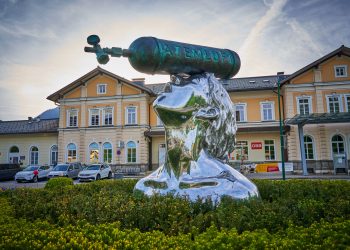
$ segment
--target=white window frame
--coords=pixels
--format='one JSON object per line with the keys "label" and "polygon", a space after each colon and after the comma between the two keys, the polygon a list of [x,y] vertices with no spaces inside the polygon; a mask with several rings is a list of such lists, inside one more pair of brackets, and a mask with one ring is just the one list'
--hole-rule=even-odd
{"label": "white window frame", "polygon": [[[234,155],[234,161],[240,161],[238,162],[243,161],[249,161],[249,141],[247,140],[240,140],[236,142],[235,148],[233,152],[232,152]],[[246,147],[247,151],[247,158],[245,158],[242,160],[242,158],[238,159],[237,154],[238,156],[237,148],[239,148],[238,144],[246,144],[241,148]]]}
{"label": "white window frame", "polygon": [[331,95],[326,95],[327,108],[327,112],[330,113],[330,105],[329,98],[330,98],[333,97],[331,98],[337,97],[339,101],[339,112],[343,112],[342,97],[340,94],[335,94]]}
{"label": "white window frame", "polygon": [[[103,107],[102,114],[102,125],[105,126],[110,126],[114,124],[114,107],[105,107],[104,109]],[[112,121],[111,124],[105,124],[105,120],[106,110],[111,110],[112,117]]]}
{"label": "white window frame", "polygon": [[312,103],[312,96],[302,96],[304,95],[296,97],[297,103],[297,113],[300,114],[300,100],[302,99],[306,99],[308,100],[309,110],[309,114],[312,114],[313,110]]}
{"label": "white window frame", "polygon": [[[235,109],[238,107],[236,106],[243,106],[243,120],[238,121],[236,122],[246,122],[247,120],[247,104],[245,103],[238,103],[236,104],[235,105]],[[236,110],[234,110],[236,111],[238,110]],[[237,116],[236,119],[237,120]]]}
{"label": "white window frame", "polygon": [[[91,126],[96,127],[101,126],[101,109],[97,108],[93,108],[89,109],[89,126]],[[97,125],[93,125],[92,122],[92,110],[98,110],[99,120],[98,118],[98,123]]]}
{"label": "white window frame", "polygon": [[[128,164],[134,164],[138,163],[138,145],[136,141],[130,140],[126,142],[125,145],[125,163]],[[135,157],[135,162],[129,162],[128,159],[128,147],[129,149],[128,144],[130,142],[136,143],[135,144],[135,150],[136,148]]]}
{"label": "white window frame", "polygon": [[[111,142],[107,141],[106,141],[102,144],[102,148],[101,152],[102,150],[101,160],[102,162],[108,164],[112,164],[114,159],[113,150],[113,144]],[[105,155],[105,149],[106,149],[108,148],[105,148],[105,144],[107,144],[107,143],[111,145],[111,149],[109,149],[107,150],[111,150],[111,162],[106,162],[104,161]]]}
{"label": "white window frame", "polygon": [[[315,160],[317,159],[316,155],[315,146],[315,142],[314,137],[308,134],[307,134],[305,135],[304,136],[304,143],[305,155],[305,159],[308,160]],[[311,144],[312,146],[313,159],[308,158],[308,155],[306,154],[307,150],[306,144]],[[305,139],[305,137],[310,137],[312,142],[310,143],[311,142],[306,142]]]}
{"label": "white window frame", "polygon": [[[66,122],[66,126],[69,127],[73,127],[74,128],[79,126],[79,110],[77,109],[71,109],[67,110]],[[74,125],[72,126],[70,124],[70,117],[71,112],[76,112],[77,122],[75,123],[77,123],[75,127]]]}
{"label": "white window frame", "polygon": [[[276,144],[274,139],[264,139],[264,143],[263,145],[264,149],[263,153],[264,151],[264,155],[265,161],[276,161],[277,157]],[[274,159],[266,159],[265,154],[266,154],[265,149],[265,145],[266,147],[265,141],[273,141],[274,153]]]}
{"label": "white window frame", "polygon": [[[336,142],[337,142],[338,145],[339,143],[339,141],[333,141],[333,137],[336,136],[340,136],[342,138],[342,142],[344,147],[344,154],[347,154],[347,147],[346,140],[346,136],[342,135],[344,134],[337,133],[335,134],[333,134],[330,138],[331,143],[330,147],[332,156],[333,159],[335,153],[333,151],[333,143]],[[337,147],[339,150],[339,145]],[[336,154],[338,154],[337,152]]]}
{"label": "white window frame", "polygon": [[[138,123],[138,111],[137,106],[129,106],[125,107],[125,124],[128,125],[137,125]],[[129,123],[128,116],[129,111],[127,110],[130,108],[135,108],[135,123]]]}
{"label": "white window frame", "polygon": [[[350,108],[349,110],[350,104],[350,94],[345,94],[344,96],[345,110],[346,112],[350,112]],[[349,99],[349,107],[348,104],[347,99]]]}
{"label": "white window frame", "polygon": [[66,157],[66,162],[68,162],[68,157],[69,157],[68,153],[69,153],[68,145],[73,144],[75,147],[76,160],[71,162],[74,162],[79,160],[78,153],[78,148],[76,143],[71,142],[67,144],[65,148],[66,154],[65,153]]}
{"label": "white window frame", "polygon": [[[97,84],[97,94],[101,95],[106,94],[107,94],[107,84],[103,83],[104,84],[100,83],[102,84]],[[100,87],[101,87],[104,86],[104,92],[99,91],[101,90]]]}
{"label": "white window frame", "polygon": [[[348,77],[348,65],[334,65],[334,72],[335,78],[341,78]],[[344,73],[346,74],[342,75],[338,75],[337,72],[337,68],[344,68]]]}
{"label": "white window frame", "polygon": [[[265,102],[260,102],[260,107],[261,117],[261,121],[275,121],[275,106],[274,101],[263,101]],[[265,104],[271,104],[272,108],[271,106],[272,110],[272,119],[267,120],[265,119],[264,118],[263,105]]]}
{"label": "white window frame", "polygon": [[[40,150],[38,146],[36,145],[31,145],[29,148],[29,165],[39,165],[39,159],[40,155],[39,154]],[[36,156],[37,154],[36,158],[37,162],[32,163],[32,152],[36,152],[37,153]],[[39,150],[37,151],[32,151],[32,147],[33,149],[35,147]]]}
{"label": "white window frame", "polygon": [[[50,149],[50,158],[49,156],[50,161],[50,165],[53,165],[53,160],[52,153],[55,152],[56,156],[56,165],[58,161],[58,146],[59,145],[55,144],[51,146]],[[57,148],[57,151],[53,151],[52,148],[55,147]]]}

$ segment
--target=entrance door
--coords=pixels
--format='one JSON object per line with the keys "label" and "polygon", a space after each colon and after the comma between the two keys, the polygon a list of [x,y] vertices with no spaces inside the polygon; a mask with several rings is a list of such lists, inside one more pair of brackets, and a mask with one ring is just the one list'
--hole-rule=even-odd
{"label": "entrance door", "polygon": [[165,144],[159,144],[159,157],[158,162],[159,160],[159,166],[162,166],[165,162],[166,146]]}
{"label": "entrance door", "polygon": [[9,163],[11,163],[15,164],[19,163],[19,148],[16,146],[12,146],[9,151]]}

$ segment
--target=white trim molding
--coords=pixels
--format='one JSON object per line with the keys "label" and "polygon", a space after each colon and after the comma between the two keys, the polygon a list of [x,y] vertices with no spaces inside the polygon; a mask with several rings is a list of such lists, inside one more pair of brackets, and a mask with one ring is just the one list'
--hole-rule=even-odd
{"label": "white trim molding", "polygon": [[300,100],[305,99],[307,99],[308,100],[309,114],[313,113],[312,100],[312,96],[302,95],[301,96],[297,96],[296,99],[297,109],[297,113],[300,114]]}
{"label": "white trim molding", "polygon": [[[97,89],[97,92],[95,92],[99,95],[103,95],[107,94],[107,84],[105,83],[100,83],[96,85]],[[100,91],[103,89],[105,91]],[[100,88],[100,87],[104,87],[105,88]]]}
{"label": "white trim molding", "polygon": [[[348,65],[334,65],[334,72],[335,78],[339,78],[348,77]],[[340,74],[340,71],[344,72],[342,73],[344,74]],[[336,71],[339,69],[339,72]]]}

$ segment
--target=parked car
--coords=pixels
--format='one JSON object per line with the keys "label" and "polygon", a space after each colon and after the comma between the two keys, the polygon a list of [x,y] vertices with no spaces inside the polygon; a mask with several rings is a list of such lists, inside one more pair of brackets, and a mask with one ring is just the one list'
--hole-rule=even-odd
{"label": "parked car", "polygon": [[17,182],[28,181],[36,182],[40,179],[45,179],[47,178],[49,173],[52,169],[53,168],[47,165],[43,165],[45,166],[28,166],[24,169],[21,171],[16,173],[15,178],[15,179]]}
{"label": "parked car", "polygon": [[17,172],[21,171],[20,165],[18,164],[0,164],[0,180],[6,180],[13,179]]}
{"label": "parked car", "polygon": [[88,166],[83,170],[80,172],[78,177],[79,179],[79,181],[89,181],[98,180],[104,178],[112,178],[112,171],[110,166],[106,164],[100,163],[98,164],[93,164]]}
{"label": "parked car", "polygon": [[48,178],[61,177],[67,177],[75,179],[78,178],[78,175],[82,168],[81,164],[78,162],[74,162],[76,163],[65,163],[57,164],[51,172],[49,173]]}

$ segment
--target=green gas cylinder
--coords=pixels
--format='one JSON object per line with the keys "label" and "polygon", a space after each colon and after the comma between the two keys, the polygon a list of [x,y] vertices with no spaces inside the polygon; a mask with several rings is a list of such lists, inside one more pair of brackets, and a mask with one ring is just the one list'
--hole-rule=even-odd
{"label": "green gas cylinder", "polygon": [[128,49],[123,49],[115,47],[109,48],[101,48],[99,44],[100,40],[97,35],[92,35],[87,38],[89,44],[94,47],[85,47],[85,52],[92,52],[96,53],[98,62],[105,65],[109,60],[109,55],[116,57],[128,57],[129,61],[133,68],[140,72],[150,74],[178,74],[183,73],[191,75],[206,72],[214,73],[217,78],[228,79],[237,74],[240,68],[240,59],[237,53],[231,50],[203,46],[183,43],[155,38],[156,37],[140,37],[133,42]]}

